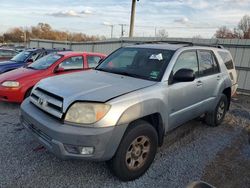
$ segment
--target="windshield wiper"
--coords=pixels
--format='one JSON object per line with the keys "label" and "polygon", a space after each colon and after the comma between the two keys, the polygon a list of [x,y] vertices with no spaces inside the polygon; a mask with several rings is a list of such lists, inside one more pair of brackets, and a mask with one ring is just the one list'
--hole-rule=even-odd
{"label": "windshield wiper", "polygon": [[127,72],[125,71],[116,71],[108,70],[100,68],[98,69],[94,69],[97,70],[110,73],[122,75],[131,77],[143,79],[150,80],[152,80],[146,76],[136,74]]}
{"label": "windshield wiper", "polygon": [[136,73],[131,73],[124,71],[115,71],[111,73],[118,74],[131,77],[143,79],[148,79],[148,77],[142,75],[134,74]]}

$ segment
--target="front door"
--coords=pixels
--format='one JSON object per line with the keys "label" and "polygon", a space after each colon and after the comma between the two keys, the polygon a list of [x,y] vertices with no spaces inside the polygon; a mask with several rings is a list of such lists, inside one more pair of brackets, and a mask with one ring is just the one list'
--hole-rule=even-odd
{"label": "front door", "polygon": [[[202,113],[202,99],[201,95],[202,91],[202,84],[199,78],[195,78],[195,80],[190,82],[174,82],[169,85],[168,99],[169,121],[169,128],[172,129],[181,124],[198,116]],[[198,61],[196,49],[191,51],[186,51],[181,53],[176,62],[172,70],[172,76],[179,70],[184,68],[193,70],[196,76],[198,76]]]}

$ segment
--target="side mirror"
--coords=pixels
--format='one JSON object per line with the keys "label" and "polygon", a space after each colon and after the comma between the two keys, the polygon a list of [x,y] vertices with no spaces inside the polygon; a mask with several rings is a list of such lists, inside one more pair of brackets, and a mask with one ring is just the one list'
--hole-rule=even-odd
{"label": "side mirror", "polygon": [[32,63],[33,63],[33,59],[28,59],[27,62],[28,65]]}
{"label": "side mirror", "polygon": [[65,69],[61,67],[56,67],[58,68],[55,68],[54,72],[57,73],[64,72],[65,70]]}
{"label": "side mirror", "polygon": [[181,69],[179,70],[174,74],[173,79],[174,81],[179,82],[189,82],[194,81],[195,77],[194,71],[190,69]]}

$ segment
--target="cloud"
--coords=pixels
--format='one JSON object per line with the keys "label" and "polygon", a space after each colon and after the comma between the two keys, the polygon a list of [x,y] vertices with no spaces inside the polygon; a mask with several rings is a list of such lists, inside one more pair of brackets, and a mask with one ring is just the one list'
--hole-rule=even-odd
{"label": "cloud", "polygon": [[93,13],[91,10],[87,9],[85,10],[77,12],[79,11],[70,10],[66,11],[61,11],[49,14],[50,16],[59,17],[81,17],[85,15],[88,15]]}
{"label": "cloud", "polygon": [[188,18],[187,17],[184,17],[176,19],[175,18],[174,22],[184,24],[188,24],[190,22]]}
{"label": "cloud", "polygon": [[70,11],[62,11],[49,14],[50,16],[59,17],[79,17],[79,14],[76,12],[72,10],[68,10]]}
{"label": "cloud", "polygon": [[87,9],[88,10],[84,10],[79,13],[83,14],[92,14],[93,12],[91,10]]}

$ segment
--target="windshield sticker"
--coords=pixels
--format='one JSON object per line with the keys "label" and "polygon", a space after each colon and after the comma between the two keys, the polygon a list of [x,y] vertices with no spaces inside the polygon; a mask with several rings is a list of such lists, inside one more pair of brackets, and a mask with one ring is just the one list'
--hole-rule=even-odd
{"label": "windshield sticker", "polygon": [[152,54],[149,59],[158,60],[160,61],[164,59],[163,58],[162,53],[158,53],[160,54]]}
{"label": "windshield sticker", "polygon": [[158,75],[159,75],[159,71],[152,71],[150,74],[150,78],[157,79]]}

